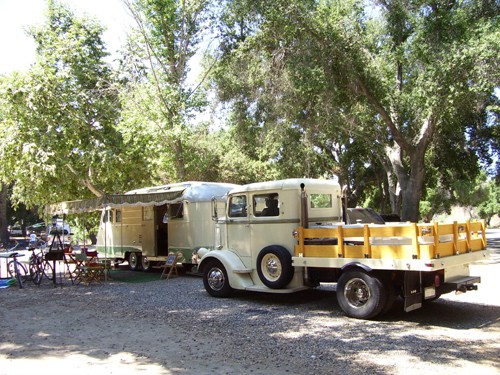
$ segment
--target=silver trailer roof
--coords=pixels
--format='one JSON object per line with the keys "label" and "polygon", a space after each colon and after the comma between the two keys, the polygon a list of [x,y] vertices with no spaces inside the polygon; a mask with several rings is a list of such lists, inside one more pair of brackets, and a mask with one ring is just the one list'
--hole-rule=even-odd
{"label": "silver trailer roof", "polygon": [[145,188],[133,190],[126,193],[126,195],[143,194],[152,194],[172,192],[183,192],[176,201],[186,200],[190,202],[199,202],[210,201],[215,197],[221,197],[225,195],[230,191],[238,187],[239,185],[224,183],[189,181],[187,182],[177,183]]}
{"label": "silver trailer roof", "polygon": [[117,194],[107,195],[90,199],[60,202],[44,206],[46,214],[68,214],[88,212],[110,207],[117,208],[127,206],[142,206],[161,205],[184,201],[194,202],[209,201],[215,197],[221,197],[227,194],[227,192],[238,186],[233,184],[202,182],[185,182],[146,188],[138,189],[130,191],[125,194]]}

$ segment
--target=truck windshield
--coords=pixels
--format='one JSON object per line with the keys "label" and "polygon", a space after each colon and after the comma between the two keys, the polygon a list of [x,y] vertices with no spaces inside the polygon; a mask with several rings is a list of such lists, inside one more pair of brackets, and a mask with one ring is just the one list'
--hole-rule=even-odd
{"label": "truck windshield", "polygon": [[231,217],[246,217],[247,215],[247,209],[246,196],[244,195],[238,195],[240,196],[235,196],[231,197],[229,207],[229,212],[228,216]]}

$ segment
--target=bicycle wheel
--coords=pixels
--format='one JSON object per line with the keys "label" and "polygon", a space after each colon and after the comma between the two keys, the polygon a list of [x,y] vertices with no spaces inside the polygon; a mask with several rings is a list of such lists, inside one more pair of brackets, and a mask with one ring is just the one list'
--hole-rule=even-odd
{"label": "bicycle wheel", "polygon": [[42,263],[41,267],[44,275],[47,279],[52,280],[54,279],[53,267],[50,261],[44,260]]}
{"label": "bicycle wheel", "polygon": [[[19,284],[20,288],[22,288],[24,283],[28,281],[30,277],[30,276],[26,268],[23,264],[16,260],[11,260],[8,264],[8,271],[9,275],[17,280]],[[16,269],[17,267],[17,271],[16,273]]]}
{"label": "bicycle wheel", "polygon": [[30,259],[29,268],[31,279],[32,280],[34,284],[39,285],[41,282],[43,274],[43,270],[41,270],[38,259],[33,257],[31,258]]}

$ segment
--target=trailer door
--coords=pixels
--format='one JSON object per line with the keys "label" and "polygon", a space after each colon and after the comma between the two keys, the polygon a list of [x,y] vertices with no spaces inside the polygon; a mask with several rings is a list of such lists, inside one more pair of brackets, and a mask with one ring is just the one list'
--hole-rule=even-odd
{"label": "trailer door", "polygon": [[168,222],[167,218],[168,212],[168,205],[163,205],[161,206],[155,206],[155,214],[156,242],[157,256],[168,256]]}
{"label": "trailer door", "polygon": [[142,255],[147,257],[156,255],[156,249],[155,234],[156,236],[155,227],[155,223],[154,206],[142,206],[143,211],[142,224],[142,234],[141,238],[142,248]]}

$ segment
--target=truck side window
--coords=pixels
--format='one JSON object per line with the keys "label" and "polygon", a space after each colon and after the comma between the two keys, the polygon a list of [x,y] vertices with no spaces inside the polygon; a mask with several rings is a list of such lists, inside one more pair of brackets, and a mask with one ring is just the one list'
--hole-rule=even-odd
{"label": "truck side window", "polygon": [[332,208],[332,195],[330,194],[311,194],[310,196],[311,208]]}
{"label": "truck side window", "polygon": [[235,196],[231,197],[229,207],[229,212],[228,216],[231,217],[246,217],[247,215],[247,206],[246,197],[245,195],[241,195],[239,196]]}
{"label": "truck side window", "polygon": [[253,195],[254,207],[254,216],[279,216],[279,197],[278,193],[269,193],[267,194]]}

